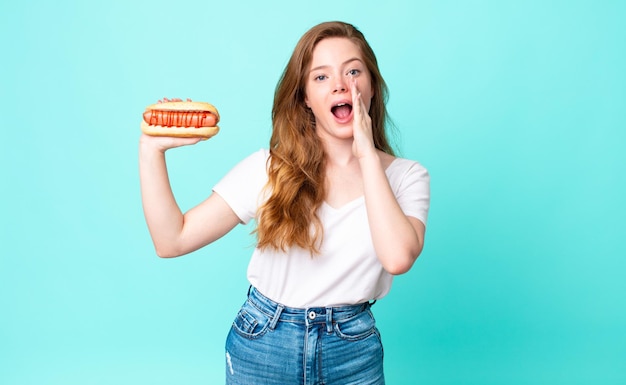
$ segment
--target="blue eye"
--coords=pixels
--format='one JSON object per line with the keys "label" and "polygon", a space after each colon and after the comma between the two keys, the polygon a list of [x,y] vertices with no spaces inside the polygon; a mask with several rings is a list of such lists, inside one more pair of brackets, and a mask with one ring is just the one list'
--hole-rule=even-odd
{"label": "blue eye", "polygon": [[318,81],[322,81],[326,79],[328,77],[325,75],[319,75],[315,77],[314,80]]}
{"label": "blue eye", "polygon": [[349,71],[348,70],[348,75],[352,76],[353,77],[359,75],[361,71],[357,69],[353,69]]}

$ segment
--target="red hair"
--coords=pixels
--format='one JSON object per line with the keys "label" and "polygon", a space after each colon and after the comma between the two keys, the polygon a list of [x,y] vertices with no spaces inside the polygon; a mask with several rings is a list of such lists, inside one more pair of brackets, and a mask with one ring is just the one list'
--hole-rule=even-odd
{"label": "red hair", "polygon": [[276,87],[272,114],[273,130],[270,142],[270,152],[267,188],[270,194],[268,199],[260,209],[256,230],[259,248],[269,247],[284,251],[289,247],[296,246],[309,250],[312,254],[319,253],[319,247],[323,234],[322,225],[316,212],[325,199],[325,152],[315,129],[315,117],[305,103],[305,85],[315,47],[323,39],[334,37],[347,38],[359,47],[365,64],[370,73],[374,92],[369,113],[371,117],[374,143],[376,148],[390,154],[394,154],[385,133],[387,88],[380,73],[375,55],[362,33],[352,25],[341,22],[326,22],[313,27],[301,37]]}

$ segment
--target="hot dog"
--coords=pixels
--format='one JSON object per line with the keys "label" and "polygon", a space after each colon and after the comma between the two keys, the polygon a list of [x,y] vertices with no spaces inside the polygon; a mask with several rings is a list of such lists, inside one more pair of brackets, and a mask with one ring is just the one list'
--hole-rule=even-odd
{"label": "hot dog", "polygon": [[144,133],[153,136],[194,137],[210,138],[219,132],[219,127],[217,124],[220,118],[218,111],[212,104],[204,102],[186,101],[178,101],[174,102],[167,102],[154,104],[146,107],[141,124],[141,128]]}

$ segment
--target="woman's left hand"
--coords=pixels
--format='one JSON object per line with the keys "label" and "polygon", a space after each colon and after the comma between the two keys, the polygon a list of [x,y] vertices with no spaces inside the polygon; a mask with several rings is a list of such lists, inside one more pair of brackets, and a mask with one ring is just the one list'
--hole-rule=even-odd
{"label": "woman's left hand", "polygon": [[350,83],[352,99],[353,115],[353,153],[357,158],[361,158],[377,151],[373,143],[372,122],[365,104],[358,89],[356,79],[352,79]]}

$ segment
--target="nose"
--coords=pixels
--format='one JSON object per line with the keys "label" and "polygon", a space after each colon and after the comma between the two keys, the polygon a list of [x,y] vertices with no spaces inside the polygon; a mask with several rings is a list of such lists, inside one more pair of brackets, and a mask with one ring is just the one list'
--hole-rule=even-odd
{"label": "nose", "polygon": [[346,80],[341,77],[339,77],[336,81],[334,86],[333,89],[333,93],[343,93],[347,91],[349,89],[348,88],[345,81]]}

